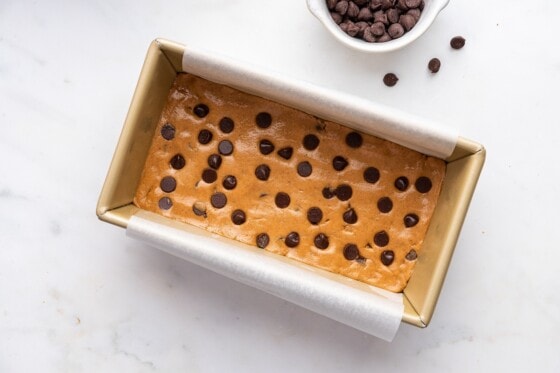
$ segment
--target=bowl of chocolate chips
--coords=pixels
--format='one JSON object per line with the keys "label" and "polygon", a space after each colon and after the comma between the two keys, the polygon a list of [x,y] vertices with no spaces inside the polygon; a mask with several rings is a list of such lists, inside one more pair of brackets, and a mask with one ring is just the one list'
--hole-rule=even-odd
{"label": "bowl of chocolate chips", "polygon": [[420,37],[432,24],[440,12],[448,4],[450,0],[307,0],[307,5],[310,11],[325,27],[333,36],[344,44],[354,49],[366,52],[388,52],[402,48]]}

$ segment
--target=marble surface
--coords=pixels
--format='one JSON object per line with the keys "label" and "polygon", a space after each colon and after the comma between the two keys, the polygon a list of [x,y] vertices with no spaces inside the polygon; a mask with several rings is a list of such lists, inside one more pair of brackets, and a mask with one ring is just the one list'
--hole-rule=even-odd
{"label": "marble surface", "polygon": [[[118,2],[53,0],[48,2],[4,0],[0,2],[0,272],[0,372],[170,372],[276,371],[377,372],[560,371],[560,299],[557,286],[560,281],[557,217],[560,203],[558,98],[560,94],[560,53],[555,25],[560,3],[546,0],[529,2],[452,0],[426,35],[405,50],[379,56],[358,53],[338,44],[307,11],[304,0],[266,2],[247,0],[122,1]],[[123,230],[96,220],[95,207],[149,42],[159,36],[212,50],[435,120],[488,147],[488,159],[473,201],[431,325],[425,330],[403,324],[393,342],[387,343],[177,259],[125,237]],[[464,34],[468,45],[459,52],[447,47],[450,37]],[[433,55],[442,59],[442,71],[431,77],[425,64]],[[402,78],[391,90],[381,84],[382,75],[391,70]]]}

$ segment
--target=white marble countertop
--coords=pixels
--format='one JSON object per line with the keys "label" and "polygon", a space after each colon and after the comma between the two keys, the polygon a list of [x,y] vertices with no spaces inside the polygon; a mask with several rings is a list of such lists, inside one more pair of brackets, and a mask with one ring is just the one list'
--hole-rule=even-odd
{"label": "white marble countertop", "polygon": [[[56,0],[47,2],[5,0],[0,3],[0,285],[0,372],[191,372],[256,371],[385,372],[560,371],[560,323],[558,219],[560,207],[559,145],[560,50],[554,26],[560,12],[560,2],[541,0],[529,2],[452,0],[426,35],[406,49],[378,57],[349,50],[331,38],[307,10],[303,0],[267,2],[252,0],[121,1],[117,2]],[[95,207],[149,43],[159,36],[215,51],[327,87],[344,91],[444,123],[487,147],[488,158],[460,238],[434,318],[426,330],[403,324],[390,344],[125,238],[124,230],[96,220]],[[442,59],[442,71],[431,77],[425,64],[434,55]],[[447,43],[454,35],[463,35],[468,43],[462,51],[452,51]],[[392,89],[380,83],[388,70],[398,73],[401,81]]]}

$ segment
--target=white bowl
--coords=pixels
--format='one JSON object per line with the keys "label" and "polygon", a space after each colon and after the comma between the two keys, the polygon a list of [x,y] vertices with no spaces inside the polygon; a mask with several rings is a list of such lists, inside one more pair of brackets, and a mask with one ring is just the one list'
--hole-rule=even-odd
{"label": "white bowl", "polygon": [[444,9],[450,0],[425,0],[425,5],[420,18],[414,27],[400,38],[385,42],[377,43],[372,43],[356,38],[350,36],[340,29],[340,27],[334,22],[326,5],[326,0],[307,0],[307,5],[311,13],[317,18],[334,37],[344,44],[354,49],[366,52],[376,53],[393,51],[402,48],[418,38],[428,29],[435,20],[440,11]]}

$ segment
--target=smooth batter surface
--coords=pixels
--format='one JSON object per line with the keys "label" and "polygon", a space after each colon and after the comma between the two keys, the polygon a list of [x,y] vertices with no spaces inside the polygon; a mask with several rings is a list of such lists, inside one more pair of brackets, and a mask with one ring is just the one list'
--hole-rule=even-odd
{"label": "smooth batter surface", "polygon": [[[405,287],[416,261],[411,249],[421,256],[421,246],[439,195],[445,172],[445,162],[370,135],[362,134],[363,142],[358,148],[348,146],[345,139],[351,129],[255,96],[187,74],[178,74],[157,127],[134,202],[140,208],[191,224],[232,239],[256,246],[256,236],[264,232],[271,238],[267,250],[398,293]],[[216,171],[218,180],[208,183],[202,180],[203,171],[210,168],[207,161],[210,154],[219,154],[218,143],[228,139],[233,145],[232,155],[221,155],[222,164]],[[326,188],[334,190],[343,183],[352,187],[352,197],[344,202],[336,196],[327,200],[321,191]],[[306,212],[312,207],[319,207],[324,215],[318,224],[309,223]],[[221,191],[228,199],[223,209],[211,206],[211,195]],[[255,118],[261,112],[269,113],[273,121],[268,128],[258,128]],[[420,193],[414,183],[420,177],[428,177],[433,185],[428,192]],[[380,176],[378,181],[369,184],[364,178],[364,171],[369,167],[378,168]],[[290,206],[280,209],[275,203],[275,197],[280,191],[290,195]],[[264,163],[271,169],[267,182],[255,177],[255,168]],[[221,132],[218,122],[226,116],[234,120],[234,130],[229,133]],[[172,176],[177,182],[173,192],[164,192],[160,185],[162,178]],[[320,140],[315,150],[304,149],[303,138],[311,133]],[[312,174],[304,178],[297,173],[298,163],[307,161],[312,165]],[[360,252],[355,259],[347,259],[342,251],[347,244],[355,244]],[[328,237],[329,245],[325,250],[317,248],[313,240],[321,232]],[[390,197],[393,207],[388,213],[379,212],[378,199]],[[374,241],[374,235],[384,230],[389,237],[389,243],[381,248]],[[228,175],[234,175],[238,183],[232,191],[225,189],[221,181]],[[259,150],[260,140],[269,140],[276,149],[265,156]],[[185,166],[178,170],[171,167],[170,160],[178,153],[185,159]],[[300,240],[298,246],[290,248],[285,241],[290,232],[298,232]],[[342,156],[349,164],[340,172],[333,168],[334,156]],[[232,213],[239,209],[245,213],[246,221],[240,225],[233,224]],[[404,220],[406,214],[416,214],[420,220],[414,227],[405,227]],[[355,224],[344,222],[343,213],[353,208],[358,218]],[[198,104],[205,104],[210,111],[202,119],[192,112]],[[410,181],[405,191],[395,188],[395,180],[402,175]],[[212,133],[212,140],[206,144],[199,143],[199,132],[204,129]],[[293,147],[293,154],[288,161],[277,154],[278,149]],[[173,139],[165,139],[161,131],[165,124],[174,128]],[[166,196],[172,204],[169,209],[160,209],[160,200]],[[394,259],[387,265],[387,251],[392,251]],[[192,209],[196,203],[198,215]]]}

